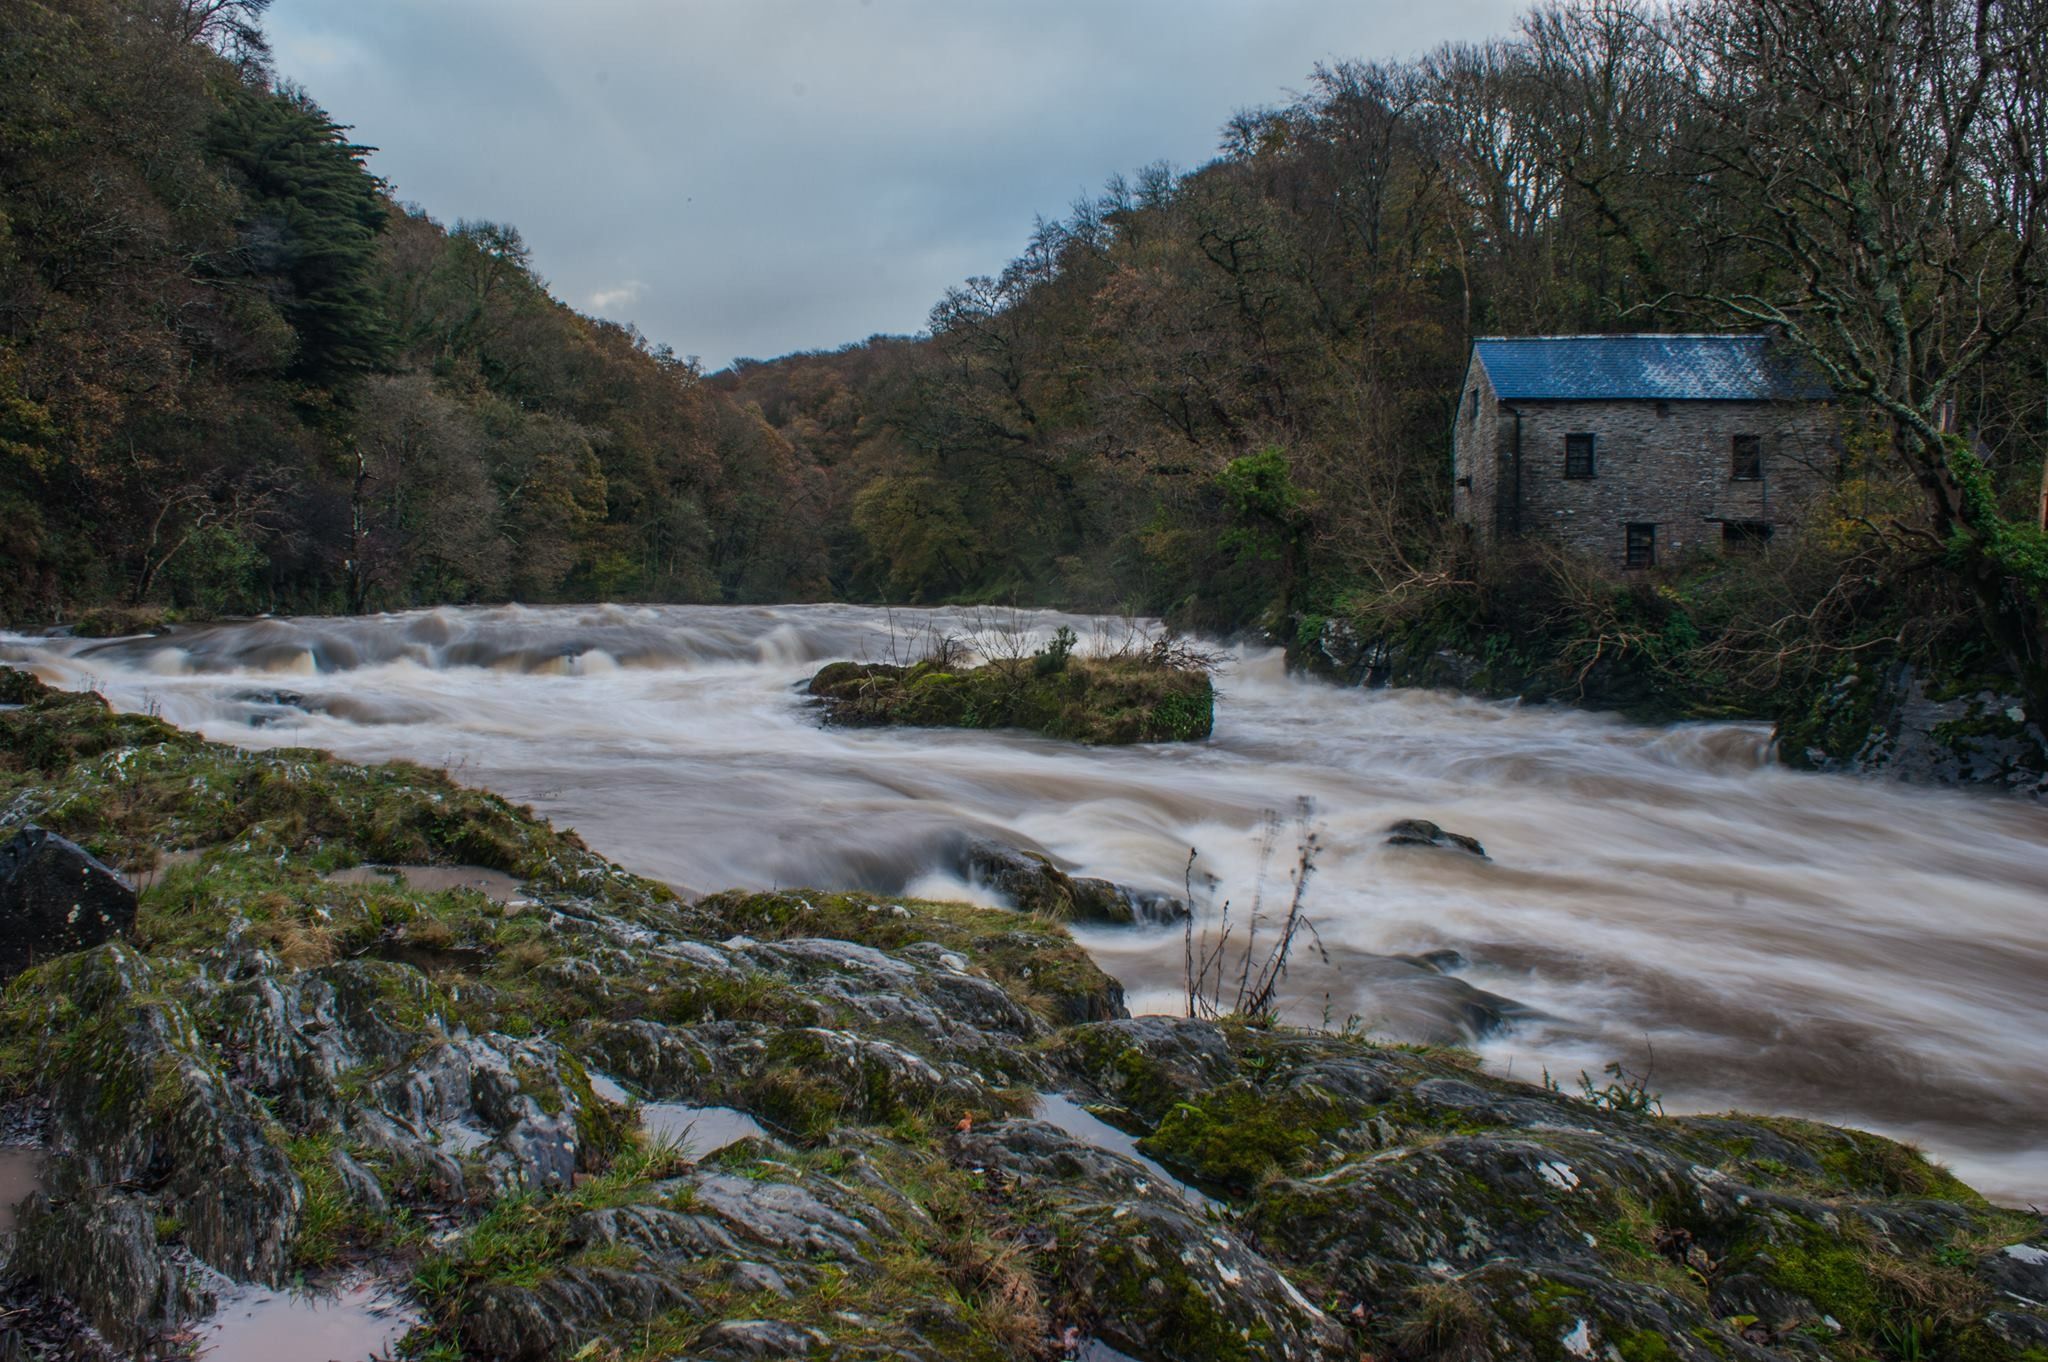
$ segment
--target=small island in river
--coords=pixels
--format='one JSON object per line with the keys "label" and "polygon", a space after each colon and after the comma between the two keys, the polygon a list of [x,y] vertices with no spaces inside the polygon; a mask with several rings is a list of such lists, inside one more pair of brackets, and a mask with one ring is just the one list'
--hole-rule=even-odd
{"label": "small island in river", "polygon": [[824,702],[830,722],[855,726],[888,725],[1024,729],[1089,745],[1202,740],[1212,732],[1215,694],[1207,658],[1162,638],[1143,648],[1099,656],[1076,655],[1072,631],[1062,628],[1048,645],[1029,655],[992,658],[973,665],[950,648],[909,665],[847,661],[830,664],[811,677],[808,693]]}

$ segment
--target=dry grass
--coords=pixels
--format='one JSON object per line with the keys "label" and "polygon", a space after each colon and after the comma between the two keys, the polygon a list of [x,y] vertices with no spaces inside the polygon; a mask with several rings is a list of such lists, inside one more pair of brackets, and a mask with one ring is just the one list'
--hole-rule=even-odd
{"label": "dry grass", "polygon": [[457,944],[459,937],[454,928],[440,919],[423,915],[412,920],[404,928],[404,938],[410,944],[434,950],[446,949]]}
{"label": "dry grass", "polygon": [[1905,1305],[1908,1310],[1943,1327],[1959,1327],[1976,1318],[1984,1306],[1987,1291],[1979,1282],[1960,1270],[1903,1258],[1880,1252],[1871,1252],[1866,1259],[1866,1271],[1887,1295]]}
{"label": "dry grass", "polygon": [[1469,1290],[1457,1282],[1433,1282],[1418,1286],[1409,1293],[1409,1308],[1396,1328],[1392,1339],[1401,1356],[1424,1362],[1480,1362],[1489,1357],[1489,1314]]}
{"label": "dry grass", "polygon": [[510,973],[528,973],[547,962],[551,956],[549,948],[540,941],[523,941],[506,948],[499,956],[501,966]]}
{"label": "dry grass", "polygon": [[313,969],[333,963],[340,953],[336,934],[328,927],[289,917],[268,924],[264,936],[282,964],[293,970]]}
{"label": "dry grass", "polygon": [[1020,1357],[1034,1356],[1051,1332],[1051,1320],[1036,1279],[1031,1270],[1032,1253],[1023,1243],[969,1230],[952,1233],[937,1246],[943,1273],[976,1307],[976,1316],[986,1334],[1010,1355]]}

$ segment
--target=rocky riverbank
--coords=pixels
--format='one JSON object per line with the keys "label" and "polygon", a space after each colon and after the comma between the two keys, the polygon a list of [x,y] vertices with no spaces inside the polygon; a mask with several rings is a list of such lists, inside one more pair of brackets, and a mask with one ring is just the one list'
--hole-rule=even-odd
{"label": "rocky riverbank", "polygon": [[[40,1168],[7,1250],[0,1357],[183,1356],[222,1304],[253,1288],[378,1286],[412,1329],[406,1352],[429,1359],[916,1358],[1624,1358],[2048,1358],[2048,1225],[1994,1207],[1905,1147],[1865,1134],[1769,1117],[1661,1117],[1611,1090],[1596,1101],[1484,1076],[1462,1052],[1375,1045],[1355,1036],[1125,1014],[1120,989],[1046,916],[859,894],[728,893],[692,903],[617,869],[519,808],[417,766],[357,766],[301,749],[252,754],[16,680],[0,721],[0,819],[65,835],[142,883],[124,938],[33,963],[0,993],[0,1131]],[[478,869],[388,878],[366,865]]]}
{"label": "rocky riverbank", "polygon": [[1780,760],[1793,768],[1893,779],[1916,785],[1989,789],[2048,802],[2048,731],[2009,690],[2011,681],[1960,664],[1933,670],[1894,660],[1845,658],[1830,673],[1778,689],[1764,702],[1730,709],[1722,696],[1709,703],[1705,686],[1698,695],[1620,664],[1600,662],[1573,668],[1531,646],[1512,648],[1501,635],[1479,640],[1455,633],[1362,638],[1342,620],[1319,620],[1288,644],[1290,665],[1345,685],[1426,687],[1536,703],[1563,702],[1662,723],[1703,717],[1768,719],[1775,725],[1773,744]]}

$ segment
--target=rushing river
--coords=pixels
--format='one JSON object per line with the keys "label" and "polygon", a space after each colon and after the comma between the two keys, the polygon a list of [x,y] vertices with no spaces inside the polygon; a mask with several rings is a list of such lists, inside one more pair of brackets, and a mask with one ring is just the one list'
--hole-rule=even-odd
{"label": "rushing river", "polygon": [[[960,614],[814,606],[452,609],[354,620],[256,621],[111,642],[0,637],[0,653],[65,686],[98,685],[112,701],[245,746],[314,745],[362,760],[408,756],[529,803],[624,865],[689,891],[795,885],[987,898],[947,871],[968,833],[1044,850],[1078,872],[1178,894],[1190,847],[1216,889],[1196,895],[1210,924],[1228,899],[1239,923],[1263,884],[1268,911],[1285,902],[1299,800],[1311,801],[1320,847],[1307,899],[1328,958],[1304,951],[1284,991],[1294,1019],[1415,1036],[1455,1027],[1464,984],[1517,1001],[1531,1014],[1478,1044],[1496,1070],[1567,1081],[1616,1059],[1647,1073],[1669,1109],[1786,1111],[1912,1138],[2000,1200],[2048,1200],[2048,809],[2003,800],[1796,773],[1769,764],[1760,726],[1646,727],[1560,708],[1520,707],[1423,692],[1363,692],[1287,676],[1276,652],[1233,654],[1221,669],[1215,737],[1203,744],[1090,750],[1014,733],[822,728],[800,684],[824,660],[900,656],[928,629],[968,633],[993,621]],[[1183,941],[1178,929],[1087,929],[1078,934],[1143,1011],[1181,1007]],[[1385,825],[1414,816],[1481,839],[1491,859],[1384,845]],[[1044,635],[1065,622],[1089,645],[1123,626],[1041,613],[998,623]],[[1386,956],[1444,950],[1464,958],[1441,990]],[[1280,813],[1277,847],[1261,872],[1270,810]]]}

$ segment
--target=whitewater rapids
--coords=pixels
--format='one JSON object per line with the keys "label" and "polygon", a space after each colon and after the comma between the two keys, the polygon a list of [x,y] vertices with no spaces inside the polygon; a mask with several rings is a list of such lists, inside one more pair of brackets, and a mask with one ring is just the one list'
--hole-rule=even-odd
{"label": "whitewater rapids", "polygon": [[[1614,1059],[1647,1073],[1670,1111],[1744,1109],[1798,1114],[1913,1139],[1997,1200],[2048,1203],[2048,809],[2004,799],[1797,773],[1770,763],[1766,729],[1737,723],[1650,727],[1566,709],[1491,703],[1422,691],[1362,692],[1286,675],[1277,651],[1235,651],[1220,670],[1215,736],[1206,743],[1093,750],[1009,732],[826,729],[801,687],[823,661],[901,656],[927,631],[1015,630],[1038,639],[1065,623],[1089,644],[1122,638],[1123,623],[1041,613],[1006,618],[832,606],[448,609],[357,619],[257,620],[110,642],[0,635],[0,658],[230,743],[321,747],[360,761],[406,756],[526,802],[627,867],[694,893],[729,887],[810,886],[988,899],[942,868],[966,831],[1044,850],[1078,873],[1178,894],[1190,847],[1216,888],[1196,896],[1210,922],[1229,899],[1240,917],[1255,895],[1268,810],[1283,820],[1264,893],[1285,898],[1297,801],[1309,800],[1322,846],[1308,900],[1329,957],[1302,956],[1284,996],[1295,1021],[1402,1032],[1371,963],[1388,954],[1458,951],[1461,979],[1539,1014],[1478,1043],[1494,1070],[1575,1081]],[[1181,1006],[1182,942],[1179,931],[1086,929],[1076,934],[1144,1012]],[[1491,859],[1384,846],[1386,824],[1414,816],[1481,839]]]}

